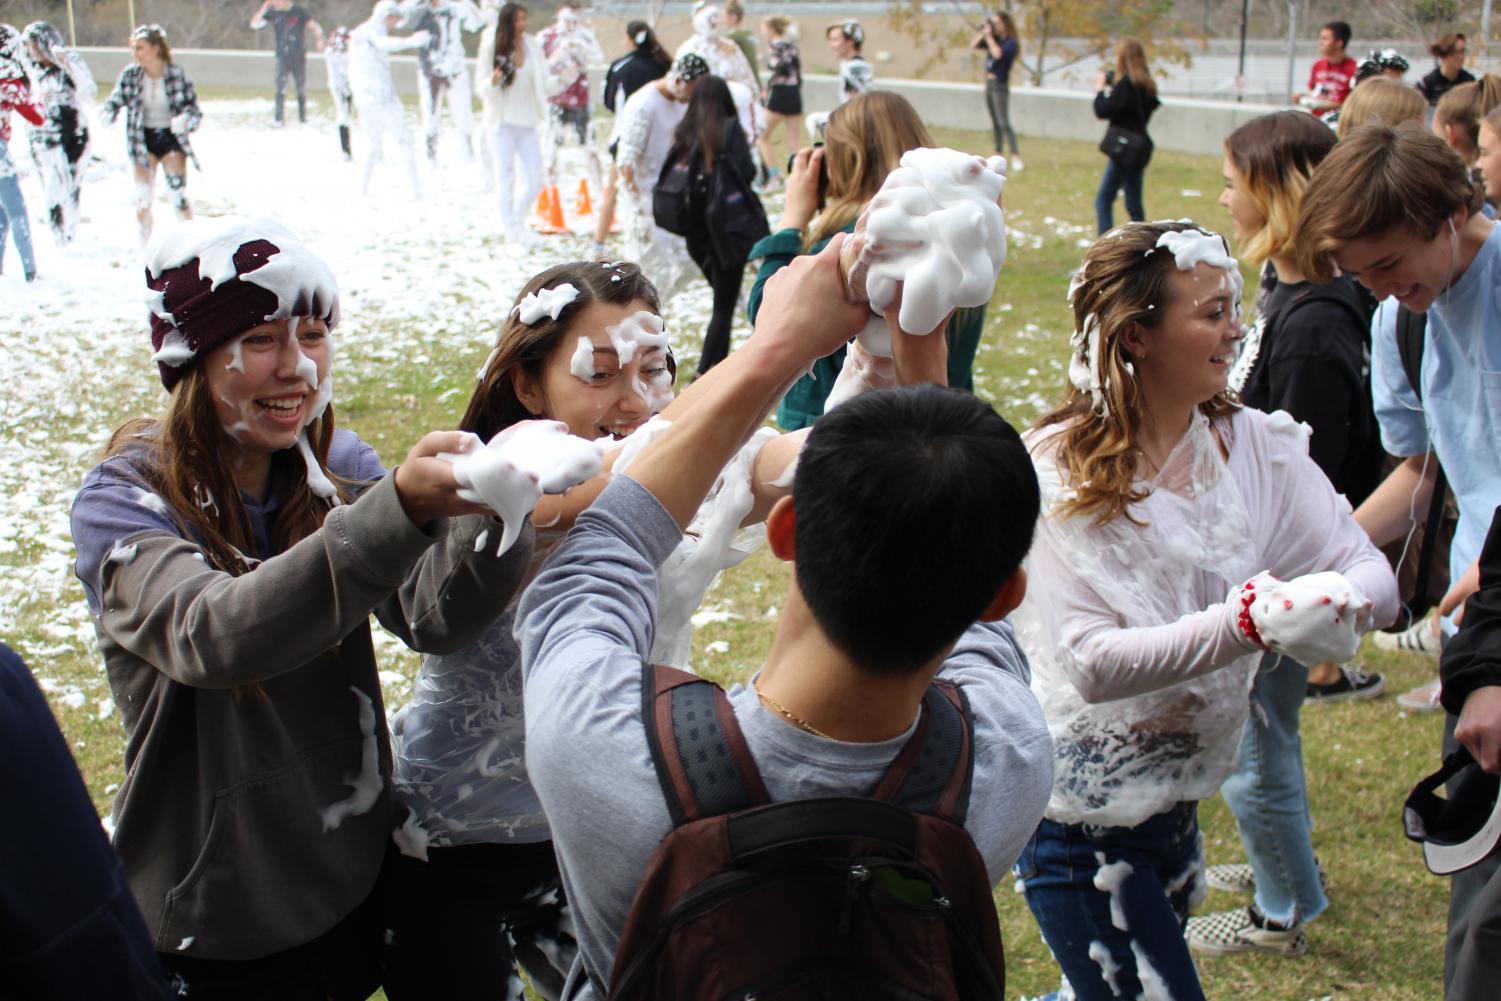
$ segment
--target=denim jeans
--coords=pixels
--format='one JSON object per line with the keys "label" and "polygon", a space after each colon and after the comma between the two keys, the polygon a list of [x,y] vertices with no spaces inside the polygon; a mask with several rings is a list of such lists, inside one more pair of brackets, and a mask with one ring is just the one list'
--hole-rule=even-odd
{"label": "denim jeans", "polygon": [[998,154],[1004,151],[1003,142],[1008,142],[1011,155],[1018,155],[1018,149],[1016,135],[1009,118],[1009,84],[992,77],[986,80],[987,105],[992,122],[993,136],[993,148]]}
{"label": "denim jeans", "polygon": [[3,268],[7,230],[12,236],[20,256],[23,272],[28,275],[36,272],[36,266],[25,202],[16,177],[13,173],[8,175],[0,174],[0,268]]}
{"label": "denim jeans", "polygon": [[1095,202],[1098,232],[1102,234],[1113,228],[1113,204],[1118,193],[1124,190],[1127,213],[1131,221],[1142,221],[1145,217],[1143,202],[1143,189],[1144,167],[1128,170],[1121,168],[1114,160],[1107,157],[1107,162]]}
{"label": "denim jeans", "polygon": [[1292,659],[1269,653],[1261,661],[1251,693],[1251,713],[1243,732],[1236,771],[1224,784],[1221,791],[1235,818],[1256,880],[1255,904],[1269,919],[1286,924],[1310,921],[1329,905],[1320,883],[1311,840],[1312,823],[1308,805],[1298,718],[1306,693],[1308,668]]}
{"label": "denim jeans", "polygon": [[1204,995],[1182,932],[1191,909],[1204,899],[1202,836],[1198,828],[1195,803],[1182,803],[1131,828],[1042,821],[1015,866],[1027,901],[1058,964],[1079,1001],[1108,1001],[1119,998],[1170,996],[1176,1001],[1203,1001]]}

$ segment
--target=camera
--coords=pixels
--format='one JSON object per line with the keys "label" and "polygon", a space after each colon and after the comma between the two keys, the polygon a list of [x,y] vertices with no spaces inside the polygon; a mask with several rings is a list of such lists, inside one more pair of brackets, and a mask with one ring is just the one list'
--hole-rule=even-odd
{"label": "camera", "polygon": [[[818,184],[818,207],[821,211],[825,205],[829,181],[827,154],[820,162]],[[795,152],[789,156],[786,172],[790,178],[793,170],[797,153]],[[813,144],[813,150],[822,149],[824,145],[823,141],[818,141]]]}
{"label": "camera", "polygon": [[1104,75],[1106,86],[1113,86],[1115,81],[1115,76],[1113,68],[1108,68],[1104,70]]}

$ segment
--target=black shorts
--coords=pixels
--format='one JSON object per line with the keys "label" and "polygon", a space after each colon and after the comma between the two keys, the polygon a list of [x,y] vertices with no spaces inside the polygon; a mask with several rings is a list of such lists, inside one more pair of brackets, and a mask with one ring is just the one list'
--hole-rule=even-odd
{"label": "black shorts", "polygon": [[799,115],[803,113],[802,99],[800,85],[773,85],[770,90],[766,105],[768,111],[782,115]]}
{"label": "black shorts", "polygon": [[170,153],[183,151],[174,133],[169,129],[162,129],[144,128],[144,143],[148,153],[159,159]]}

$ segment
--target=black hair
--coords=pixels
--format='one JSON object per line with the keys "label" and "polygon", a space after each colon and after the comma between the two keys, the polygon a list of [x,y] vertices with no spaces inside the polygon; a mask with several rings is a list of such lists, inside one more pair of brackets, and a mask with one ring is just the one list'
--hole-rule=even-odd
{"label": "black hair", "polygon": [[631,20],[626,27],[626,33],[632,40],[637,50],[652,59],[666,70],[671,67],[671,57],[662,46],[651,26],[644,20]]}
{"label": "black hair", "polygon": [[712,167],[723,143],[728,123],[739,123],[734,100],[726,82],[718,76],[708,75],[699,79],[684,118],[679,124],[675,132],[671,158],[682,159],[695,150],[699,153],[705,171]]}
{"label": "black hair", "polygon": [[928,385],[876,391],[851,399],[818,420],[801,451],[794,478],[796,580],[811,613],[830,642],[870,673],[894,675],[913,672],[951,645],[979,617],[1028,553],[1040,507],[1039,486],[1031,459],[1016,430],[984,402],[963,391]]}
{"label": "black hair", "polygon": [[1352,31],[1350,25],[1346,22],[1337,20],[1326,23],[1321,26],[1321,30],[1325,29],[1330,30],[1336,39],[1347,47],[1352,35]]}

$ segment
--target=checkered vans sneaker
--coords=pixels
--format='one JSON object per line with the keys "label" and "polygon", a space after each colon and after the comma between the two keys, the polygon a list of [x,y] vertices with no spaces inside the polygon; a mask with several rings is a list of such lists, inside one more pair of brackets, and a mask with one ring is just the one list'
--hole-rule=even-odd
{"label": "checkered vans sneaker", "polygon": [[[1254,871],[1248,863],[1233,863],[1210,866],[1206,869],[1206,882],[1210,888],[1233,893],[1253,893],[1255,889]],[[1328,891],[1328,874],[1321,862],[1316,859],[1321,889]]]}
{"label": "checkered vans sneaker", "polygon": [[1283,955],[1300,955],[1307,951],[1307,935],[1301,925],[1285,929],[1272,926],[1253,906],[1189,919],[1185,933],[1185,937],[1191,949],[1200,954],[1216,955],[1246,952],[1265,952]]}

